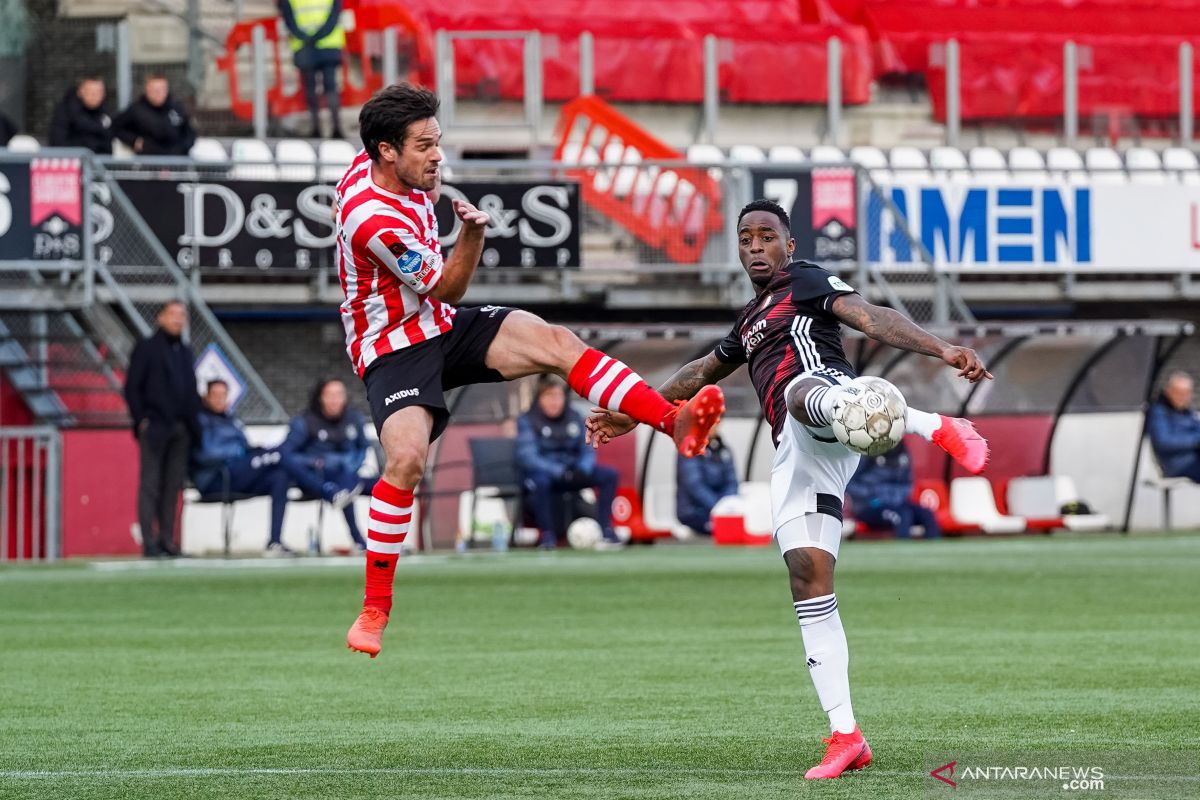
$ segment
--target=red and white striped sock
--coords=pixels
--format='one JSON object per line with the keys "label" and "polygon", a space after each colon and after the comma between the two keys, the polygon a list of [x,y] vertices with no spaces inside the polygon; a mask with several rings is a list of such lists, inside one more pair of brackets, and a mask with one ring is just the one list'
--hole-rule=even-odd
{"label": "red and white striped sock", "polygon": [[376,607],[389,614],[392,606],[394,572],[401,546],[407,535],[412,517],[413,491],[398,488],[381,479],[376,483],[372,493],[368,523],[364,607]]}
{"label": "red and white striped sock", "polygon": [[597,406],[629,415],[639,422],[649,425],[670,435],[674,431],[675,407],[655,390],[648,386],[640,376],[620,361],[612,358],[595,349],[589,348],[580,358],[568,375],[568,383],[573,390]]}

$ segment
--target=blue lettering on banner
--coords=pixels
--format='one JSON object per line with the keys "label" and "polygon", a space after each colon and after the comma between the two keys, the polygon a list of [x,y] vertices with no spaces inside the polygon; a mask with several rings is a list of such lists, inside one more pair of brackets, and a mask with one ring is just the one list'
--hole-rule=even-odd
{"label": "blue lettering on banner", "polygon": [[896,186],[880,189],[888,194],[899,218],[874,191],[868,194],[866,207],[867,259],[876,263],[911,263],[914,259],[908,227],[938,264],[995,264],[999,265],[1084,264],[1092,262],[1091,194],[1088,188],[1046,187],[1033,188]]}

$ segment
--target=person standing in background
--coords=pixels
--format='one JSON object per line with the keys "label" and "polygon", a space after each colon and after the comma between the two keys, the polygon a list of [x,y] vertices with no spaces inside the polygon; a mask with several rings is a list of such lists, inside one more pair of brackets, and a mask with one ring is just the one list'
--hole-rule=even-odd
{"label": "person standing in background", "polygon": [[143,155],[187,155],[195,141],[196,136],[186,112],[171,94],[168,79],[160,74],[151,74],[145,82],[144,93],[119,114],[113,125],[114,136],[129,146],[135,153]]}
{"label": "person standing in background", "polygon": [[337,79],[337,72],[342,63],[342,52],[346,45],[345,32],[341,25],[342,0],[278,0],[279,12],[289,32],[294,64],[300,72],[312,124],[311,138],[321,138],[320,115],[320,100],[316,86],[318,72],[321,76],[322,90],[332,118],[332,138],[339,139],[344,138],[340,123],[340,97]]}
{"label": "person standing in background", "polygon": [[145,556],[177,556],[176,527],[179,494],[183,487],[191,443],[199,440],[198,415],[200,408],[192,351],[182,338],[188,320],[186,306],[182,301],[172,300],[163,305],[157,316],[157,328],[152,335],[138,343],[131,356],[124,391],[140,452],[138,515]]}
{"label": "person standing in background", "polygon": [[67,92],[54,111],[49,132],[49,146],[54,147],[75,147],[84,148],[98,154],[111,155],[113,138],[112,121],[104,106],[106,89],[102,80],[94,75],[81,79],[76,88]]}

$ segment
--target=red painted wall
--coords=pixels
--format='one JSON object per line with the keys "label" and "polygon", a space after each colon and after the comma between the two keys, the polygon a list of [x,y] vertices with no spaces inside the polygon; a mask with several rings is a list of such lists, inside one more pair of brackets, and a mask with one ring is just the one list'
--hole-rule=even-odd
{"label": "red painted wall", "polygon": [[139,464],[137,443],[128,429],[63,431],[63,556],[140,555],[141,547],[131,536],[131,526],[136,520],[136,498]]}

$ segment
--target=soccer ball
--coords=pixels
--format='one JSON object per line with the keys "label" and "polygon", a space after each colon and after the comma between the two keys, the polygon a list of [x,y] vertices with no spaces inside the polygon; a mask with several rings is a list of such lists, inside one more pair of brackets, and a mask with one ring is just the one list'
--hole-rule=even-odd
{"label": "soccer ball", "polygon": [[861,455],[877,456],[887,452],[899,444],[905,433],[906,402],[895,386],[883,379],[874,377],[860,377],[843,386],[843,390],[834,403],[831,425],[836,439],[850,450]]}
{"label": "soccer ball", "polygon": [[602,531],[598,522],[590,517],[580,517],[569,524],[567,531],[567,541],[573,549],[594,549],[602,537]]}

